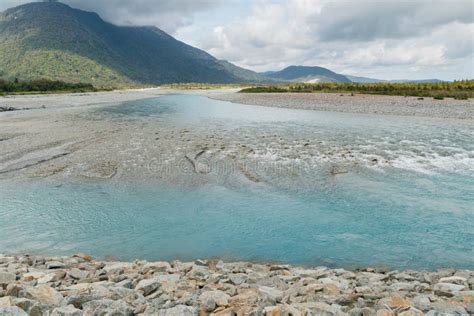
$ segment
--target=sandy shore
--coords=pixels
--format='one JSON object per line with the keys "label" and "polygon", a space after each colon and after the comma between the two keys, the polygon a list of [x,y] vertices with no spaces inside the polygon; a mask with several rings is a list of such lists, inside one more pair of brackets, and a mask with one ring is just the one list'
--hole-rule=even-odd
{"label": "sandy shore", "polygon": [[0,255],[0,315],[7,315],[99,315],[167,315],[171,316],[196,315],[228,316],[233,315],[309,315],[340,316],[367,315],[371,316],[472,315],[474,311],[474,271],[465,270],[441,269],[435,272],[395,271],[371,268],[355,271],[322,267],[306,268],[288,265],[243,262],[225,263],[221,261],[169,262],[150,262],[137,260],[133,262],[99,261],[83,253],[71,257],[11,256]]}
{"label": "sandy shore", "polygon": [[358,95],[352,96],[348,94],[324,93],[230,93],[210,96],[215,99],[237,103],[275,107],[322,111],[376,114],[429,117],[438,118],[446,118],[470,120],[474,120],[474,100],[457,100],[451,99],[439,100],[435,100],[431,98],[424,98],[422,101],[415,97],[388,96],[370,95]]}

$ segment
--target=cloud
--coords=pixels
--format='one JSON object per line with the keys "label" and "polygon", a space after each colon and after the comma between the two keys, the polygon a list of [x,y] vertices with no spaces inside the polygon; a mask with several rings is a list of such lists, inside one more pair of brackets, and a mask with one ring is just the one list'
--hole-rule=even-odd
{"label": "cloud", "polygon": [[455,0],[449,1],[431,0],[403,1],[387,0],[383,1],[365,0],[357,1],[334,1],[324,6],[318,17],[318,30],[320,38],[326,41],[343,40],[352,41],[371,40],[381,38],[402,38],[411,37],[422,34],[437,26],[452,22],[470,23],[473,19],[473,5],[471,0]]}
{"label": "cloud", "polygon": [[[224,3],[226,0],[174,0],[172,1],[164,0],[63,0],[59,1],[76,8],[84,10],[97,12],[101,17],[110,22],[121,25],[154,25],[170,33],[176,32],[174,31],[193,22],[193,15],[201,11],[205,11]],[[33,1],[17,0],[0,0],[0,10]]]}
{"label": "cloud", "polygon": [[242,66],[260,70],[275,70],[292,64],[315,65],[327,66],[337,71],[358,75],[371,73],[383,78],[419,78],[433,74],[443,79],[466,78],[473,78],[474,24],[473,18],[474,6],[472,0],[436,0],[430,1],[360,0],[356,1],[340,0],[290,0],[279,2],[260,0],[254,6],[251,14],[215,27],[206,36],[190,38],[193,43],[207,50],[218,57],[229,60]]}

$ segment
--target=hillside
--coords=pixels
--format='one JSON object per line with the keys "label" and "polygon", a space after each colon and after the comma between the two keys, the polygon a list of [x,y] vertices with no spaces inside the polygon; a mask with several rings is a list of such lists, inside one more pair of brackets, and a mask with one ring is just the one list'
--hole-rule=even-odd
{"label": "hillside", "polygon": [[281,80],[299,82],[309,83],[328,82],[338,82],[347,83],[351,82],[348,78],[342,75],[336,73],[328,69],[322,67],[296,66],[291,66],[279,71],[275,71],[263,73],[261,74],[267,77],[272,78],[276,80]]}
{"label": "hillside", "polygon": [[157,84],[183,82],[225,83],[248,82],[256,82],[264,80],[259,74],[236,66],[227,62],[218,60],[204,51],[197,49],[175,39],[166,33],[155,27],[119,27],[104,21],[97,14],[74,9],[64,4],[39,2],[27,4],[10,9],[0,14],[0,78],[11,79],[32,80],[41,78],[71,82],[85,82],[100,86],[116,86],[134,84]]}

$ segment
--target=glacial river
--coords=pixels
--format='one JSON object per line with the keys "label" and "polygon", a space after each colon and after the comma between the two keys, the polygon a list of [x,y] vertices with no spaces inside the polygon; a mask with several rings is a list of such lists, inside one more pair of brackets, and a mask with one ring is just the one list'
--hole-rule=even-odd
{"label": "glacial river", "polygon": [[[313,156],[295,158],[267,148],[254,153],[255,159],[271,161],[285,159],[296,164],[305,164],[305,179],[300,186],[293,180],[291,188],[262,183],[237,186],[211,185],[183,187],[143,182],[120,183],[116,181],[56,180],[41,180],[0,182],[0,253],[33,253],[59,255],[85,252],[101,258],[112,256],[119,259],[182,260],[217,257],[232,260],[272,261],[306,265],[325,265],[334,267],[385,266],[394,268],[433,269],[441,267],[474,268],[474,128],[472,122],[421,118],[304,111],[233,104],[190,95],[167,95],[159,98],[129,102],[99,110],[102,118],[127,119],[158,118],[171,124],[180,124],[190,129],[198,125],[217,130],[225,126],[227,131],[264,131],[270,134],[291,135],[291,139],[318,140],[323,148]],[[324,182],[319,174],[319,166],[326,166],[342,156],[321,153],[338,149],[350,150],[355,168],[349,168]],[[286,149],[296,154],[302,148],[298,144]],[[274,181],[286,181],[280,174]],[[310,180],[316,185],[303,185]]]}

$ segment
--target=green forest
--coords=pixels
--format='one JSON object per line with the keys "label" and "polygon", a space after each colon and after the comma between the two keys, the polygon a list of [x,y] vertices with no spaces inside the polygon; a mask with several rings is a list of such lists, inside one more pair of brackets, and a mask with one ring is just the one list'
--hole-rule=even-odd
{"label": "green forest", "polygon": [[17,80],[9,81],[0,79],[0,94],[34,93],[61,92],[93,92],[98,91],[92,84],[82,83],[68,83],[60,81],[41,80],[27,81],[21,81]]}
{"label": "green forest", "polygon": [[433,83],[325,83],[307,84],[303,83],[291,84],[285,84],[265,86],[256,86],[244,89],[239,92],[245,93],[316,93],[320,92],[333,93],[349,93],[409,96],[422,97],[432,97],[436,99],[450,98],[463,99],[474,98],[474,80],[459,80],[461,81]]}

